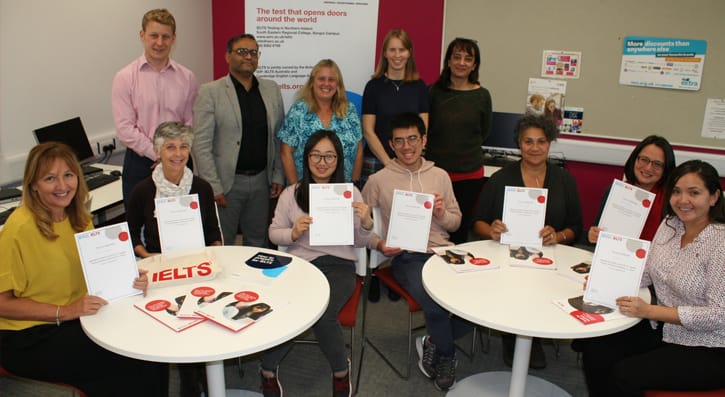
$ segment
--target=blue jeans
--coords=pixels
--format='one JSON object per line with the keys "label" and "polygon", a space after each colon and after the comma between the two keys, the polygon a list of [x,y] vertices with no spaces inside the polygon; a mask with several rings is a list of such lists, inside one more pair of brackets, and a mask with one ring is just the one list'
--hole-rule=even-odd
{"label": "blue jeans", "polygon": [[[340,311],[350,298],[354,291],[356,279],[355,270],[355,264],[351,261],[332,256],[326,254],[311,261],[325,276],[330,286],[330,294],[328,306],[322,316],[313,327],[315,335],[323,352],[331,366],[333,372],[342,372],[348,370],[348,357],[345,347],[345,343],[338,317]],[[291,341],[264,352],[261,361],[262,370],[274,371],[291,347]]]}
{"label": "blue jeans", "polygon": [[405,252],[391,259],[393,275],[401,286],[416,300],[423,310],[427,331],[441,356],[452,357],[455,351],[454,341],[472,330],[472,323],[452,315],[433,300],[424,289],[422,279],[422,267],[432,254],[424,253],[413,253]]}

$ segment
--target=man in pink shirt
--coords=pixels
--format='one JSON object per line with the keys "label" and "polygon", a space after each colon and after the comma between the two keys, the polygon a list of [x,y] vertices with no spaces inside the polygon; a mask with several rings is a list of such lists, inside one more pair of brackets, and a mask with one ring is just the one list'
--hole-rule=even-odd
{"label": "man in pink shirt", "polygon": [[153,147],[152,139],[156,127],[161,123],[167,121],[179,121],[191,126],[192,120],[192,109],[199,88],[199,84],[193,73],[187,68],[170,59],[170,53],[175,40],[176,23],[172,14],[167,9],[155,9],[147,12],[142,18],[142,29],[139,34],[145,53],[120,70],[114,78],[112,85],[112,109],[118,139],[127,147],[124,159],[122,180],[124,200],[129,197],[133,188],[137,183],[151,174],[151,168],[157,159]]}

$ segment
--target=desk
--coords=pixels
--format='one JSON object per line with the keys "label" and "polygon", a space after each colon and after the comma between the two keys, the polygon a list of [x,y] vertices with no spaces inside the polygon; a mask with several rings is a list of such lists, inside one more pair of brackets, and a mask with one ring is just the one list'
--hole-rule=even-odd
{"label": "desk", "polygon": [[135,296],[111,303],[100,310],[96,315],[81,317],[81,323],[85,332],[94,342],[111,351],[132,358],[157,362],[176,363],[206,362],[207,379],[210,397],[225,396],[225,381],[222,360],[251,354],[276,346],[293,338],[311,327],[321,316],[327,306],[329,295],[329,286],[323,274],[310,263],[295,257],[286,270],[276,278],[271,279],[263,275],[261,270],[245,266],[244,261],[260,251],[281,254],[277,251],[241,246],[208,247],[213,251],[224,271],[219,276],[230,280],[232,271],[240,275],[242,282],[262,285],[266,292],[273,295],[289,297],[289,304],[274,309],[274,313],[258,323],[236,334],[212,323],[203,323],[179,333],[175,333],[134,307],[133,303],[143,297]]}
{"label": "desk", "polygon": [[[474,375],[461,381],[447,396],[477,395],[519,396],[568,395],[564,390],[542,379],[528,375],[530,351],[533,337],[561,339],[594,337],[613,333],[634,326],[640,319],[627,319],[588,325],[584,325],[565,313],[551,302],[556,299],[574,297],[583,293],[581,284],[560,275],[555,271],[515,267],[507,265],[508,247],[491,240],[463,244],[467,250],[477,256],[484,256],[499,264],[501,268],[468,273],[456,273],[440,258],[434,255],[428,261],[424,267],[422,276],[425,289],[435,301],[451,312],[474,323],[517,335],[512,372],[491,372]],[[559,244],[554,250],[557,267],[570,266],[592,257],[590,252]],[[649,301],[649,291],[643,288],[639,293],[645,300]],[[531,385],[530,390],[526,390],[527,383]]]}

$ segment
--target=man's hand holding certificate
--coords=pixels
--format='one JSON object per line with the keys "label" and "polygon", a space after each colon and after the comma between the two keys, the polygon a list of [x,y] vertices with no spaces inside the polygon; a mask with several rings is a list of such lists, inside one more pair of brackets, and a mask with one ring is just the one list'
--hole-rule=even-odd
{"label": "man's hand holding certificate", "polygon": [[593,258],[590,272],[584,296],[585,301],[605,306],[613,309],[617,309],[616,299],[623,296],[637,296],[650,245],[648,241],[631,238],[602,231],[600,234]]}
{"label": "man's hand holding certificate", "polygon": [[601,230],[634,238],[639,237],[650,210],[655,198],[655,194],[645,190],[615,179],[612,186],[600,219],[599,226]]}
{"label": "man's hand holding certificate", "polygon": [[352,205],[353,201],[353,185],[349,183],[338,183],[336,184],[309,184],[309,214],[313,221],[309,229],[310,245],[314,246],[323,245],[352,245],[354,241],[354,213]]}
{"label": "man's hand holding certificate", "polygon": [[500,243],[507,244],[538,247],[542,247],[542,239],[538,234],[544,226],[546,212],[548,189],[542,188],[528,188],[522,187],[506,186],[505,189],[502,222],[506,225],[507,231],[501,234]]}
{"label": "man's hand holding certificate", "polygon": [[387,247],[398,247],[402,249],[418,252],[427,252],[427,249],[434,204],[435,196],[431,194],[413,192],[395,189],[393,195],[392,205],[386,243]]}
{"label": "man's hand holding certificate", "polygon": [[192,194],[183,196],[159,198],[155,198],[156,212],[161,248],[163,253],[166,254],[185,249],[185,250],[205,247],[205,241],[200,211],[198,194]]}
{"label": "man's hand holding certificate", "polygon": [[76,244],[80,257],[87,288],[90,295],[98,296],[110,302],[121,298],[142,293],[142,291],[133,288],[134,280],[139,274],[131,242],[127,222],[75,234]]}

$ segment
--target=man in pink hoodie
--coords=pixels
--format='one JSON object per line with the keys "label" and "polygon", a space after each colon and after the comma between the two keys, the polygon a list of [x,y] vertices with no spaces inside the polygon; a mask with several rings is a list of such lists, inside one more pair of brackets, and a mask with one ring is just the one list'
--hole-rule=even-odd
{"label": "man in pink hoodie", "polygon": [[388,142],[396,157],[381,170],[370,176],[362,192],[365,202],[372,207],[379,207],[383,218],[374,222],[381,222],[382,230],[387,230],[392,206],[394,189],[433,194],[435,198],[428,242],[428,252],[424,253],[404,251],[399,248],[387,246],[385,240],[373,234],[367,247],[378,250],[390,257],[394,275],[399,284],[418,302],[423,309],[428,335],[417,338],[416,343],[419,358],[418,365],[424,376],[433,379],[438,390],[448,390],[455,385],[455,369],[456,365],[454,340],[471,330],[471,324],[462,319],[450,315],[427,294],[422,284],[422,267],[432,254],[431,247],[450,246],[449,233],[458,229],[461,221],[461,212],[453,192],[451,181],[447,172],[421,157],[426,143],[425,125],[420,117],[413,113],[400,113],[391,120],[392,139]]}

